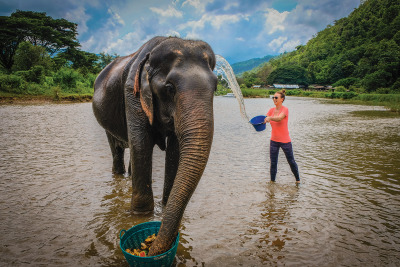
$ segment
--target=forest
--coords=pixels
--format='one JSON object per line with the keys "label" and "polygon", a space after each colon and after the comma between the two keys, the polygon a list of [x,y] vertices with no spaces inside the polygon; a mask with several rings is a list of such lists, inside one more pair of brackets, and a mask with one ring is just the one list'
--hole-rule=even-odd
{"label": "forest", "polygon": [[[349,97],[359,94],[400,94],[400,2],[396,0],[368,0],[355,9],[349,16],[338,20],[318,33],[304,45],[298,45],[294,51],[281,54],[271,59],[266,57],[262,59],[270,61],[242,74],[237,80],[243,91],[255,85],[267,86],[276,83],[302,85],[306,88],[314,84],[331,85],[339,92],[353,92]],[[8,16],[0,16],[0,98],[22,95],[51,97],[56,100],[63,98],[86,97],[90,99],[93,93],[93,85],[98,72],[119,55],[102,53],[97,54],[83,51],[77,38],[77,25],[64,19],[54,19],[43,12],[24,11],[18,10]],[[218,87],[222,91],[216,94],[224,93],[226,89],[221,83]],[[245,64],[254,64],[251,60]]]}
{"label": "forest", "polygon": [[333,25],[329,25],[323,30],[319,32],[305,45],[298,45],[295,51],[284,53],[272,59],[267,63],[254,70],[244,73],[238,81],[248,87],[252,84],[260,84],[265,85],[277,83],[286,84],[298,84],[306,86],[313,84],[330,85],[361,93],[400,93],[400,2],[396,0],[369,0],[362,4],[347,17],[335,21]]}
{"label": "forest", "polygon": [[80,50],[80,45],[77,39],[77,25],[64,19],[54,19],[43,12],[23,11],[18,10],[9,16],[0,16],[0,45],[1,49],[0,60],[0,96],[30,95],[35,96],[39,95],[51,97],[57,100],[62,97],[86,97],[90,99],[93,92],[93,85],[98,73],[118,55],[110,55],[105,53],[95,54]]}

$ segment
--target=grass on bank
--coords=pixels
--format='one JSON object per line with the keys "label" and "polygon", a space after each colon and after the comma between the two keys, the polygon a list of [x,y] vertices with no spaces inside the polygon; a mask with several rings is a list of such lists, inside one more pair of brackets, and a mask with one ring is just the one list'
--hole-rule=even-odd
{"label": "grass on bank", "polygon": [[[343,103],[367,105],[384,106],[392,111],[400,113],[400,94],[382,94],[372,93],[368,94],[364,93],[360,94],[352,91],[348,92],[332,92],[314,91],[294,90],[286,90],[286,95],[290,96],[309,97],[320,98],[335,99]],[[243,97],[251,98],[260,97],[268,97],[274,93],[280,90],[260,89],[242,89]],[[230,92],[232,92],[228,89],[226,89],[223,94]]]}
{"label": "grass on bank", "polygon": [[[78,102],[91,100],[93,95],[93,86],[96,75],[84,75],[63,69],[51,77],[45,77],[38,83],[26,82],[22,79],[14,75],[10,78],[0,74],[0,101],[5,102],[37,100],[56,101],[73,101]],[[289,96],[309,97],[320,98],[335,99],[343,103],[356,104],[384,106],[392,111],[400,112],[400,94],[359,93],[351,91],[349,92],[331,92],[296,90],[286,90],[286,94]],[[246,98],[264,98],[274,94],[280,90],[264,89],[254,89],[242,88],[242,95]],[[215,93],[216,96],[221,95],[225,95],[231,92],[231,90],[219,84]]]}
{"label": "grass on bank", "polygon": [[63,67],[56,71],[52,72],[46,72],[41,66],[37,66],[28,71],[20,71],[10,74],[0,73],[0,100],[7,102],[16,100],[17,101],[39,100],[58,101],[86,101],[92,99],[93,93],[93,87],[96,75],[91,73],[83,73],[69,68]]}

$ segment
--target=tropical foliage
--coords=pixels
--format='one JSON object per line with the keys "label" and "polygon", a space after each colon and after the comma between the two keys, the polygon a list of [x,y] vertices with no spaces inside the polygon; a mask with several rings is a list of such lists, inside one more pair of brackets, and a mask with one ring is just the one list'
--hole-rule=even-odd
{"label": "tropical foliage", "polygon": [[[354,89],[358,87],[358,91],[373,92],[377,90],[395,93],[400,93],[400,2],[396,0],[369,0],[353,11],[348,17],[335,21],[334,26],[330,25],[320,32],[305,45],[298,46],[295,51],[283,54],[270,60],[263,68],[273,69],[265,81],[269,84],[276,83],[317,84],[343,86],[347,89]],[[255,76],[261,76],[260,72],[256,72]]]}
{"label": "tropical foliage", "polygon": [[45,95],[53,95],[56,99],[62,95],[75,94],[91,95],[93,91],[93,84],[98,72],[119,55],[110,55],[105,53],[95,54],[80,50],[80,45],[76,37],[77,33],[76,29],[77,25],[64,19],[54,19],[41,12],[23,11],[19,10],[9,16],[0,16],[0,46],[1,50],[0,59],[0,93],[5,94]]}

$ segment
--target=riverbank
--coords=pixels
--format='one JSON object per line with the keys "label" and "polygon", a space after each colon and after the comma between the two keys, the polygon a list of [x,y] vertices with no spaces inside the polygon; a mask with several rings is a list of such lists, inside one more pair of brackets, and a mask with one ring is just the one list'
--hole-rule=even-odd
{"label": "riverbank", "polygon": [[92,101],[92,95],[88,94],[77,94],[55,95],[22,95],[18,94],[0,93],[0,104],[30,104],[53,103],[67,103],[84,102],[88,102]]}
{"label": "riverbank", "polygon": [[[362,105],[384,106],[391,111],[394,112],[400,113],[400,94],[358,94],[354,92],[327,92],[313,91],[291,90],[287,90],[286,93],[289,96],[309,97],[330,99],[335,100],[334,103],[344,103]],[[91,102],[93,95],[91,94],[79,94],[47,95],[27,95],[4,93],[0,93],[0,104],[18,104],[41,103],[63,103],[86,102]],[[278,90],[258,89],[242,89],[243,98],[268,98]],[[228,88],[226,91],[218,90],[215,95],[224,95],[230,91]]]}
{"label": "riverbank", "polygon": [[[291,96],[322,98],[336,100],[335,103],[343,103],[365,105],[383,106],[391,111],[395,112],[400,113],[400,94],[359,94],[355,92],[328,92],[314,91],[292,90],[286,90],[286,95]],[[243,97],[248,98],[268,97],[274,93],[279,90],[256,89],[243,89],[242,91]]]}

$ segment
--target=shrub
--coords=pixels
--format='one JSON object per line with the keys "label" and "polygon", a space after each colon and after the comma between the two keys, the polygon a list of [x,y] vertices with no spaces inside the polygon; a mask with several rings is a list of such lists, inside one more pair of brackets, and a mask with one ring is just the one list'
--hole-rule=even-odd
{"label": "shrub", "polygon": [[364,93],[365,93],[365,89],[361,87],[357,87],[353,85],[354,86],[350,86],[349,90],[352,91],[353,91],[359,94]]}
{"label": "shrub", "polygon": [[63,67],[54,74],[53,79],[55,84],[60,86],[65,92],[74,93],[76,93],[76,89],[78,80],[80,80],[81,76],[81,74],[74,70],[69,68],[68,68]]}
{"label": "shrub", "polygon": [[22,93],[24,88],[24,81],[22,77],[15,75],[11,74],[11,75],[4,74],[0,74],[0,90],[4,92],[17,93]]}
{"label": "shrub", "polygon": [[217,89],[215,93],[213,94],[217,96],[222,95],[226,95],[228,93],[232,91],[228,88],[220,84],[218,84],[217,87]]}
{"label": "shrub", "polygon": [[346,99],[350,99],[356,97],[358,94],[354,92],[345,92],[343,93],[341,98]]}
{"label": "shrub", "polygon": [[17,71],[15,74],[20,76],[24,78],[24,80],[30,83],[35,83],[39,84],[43,82],[45,79],[45,70],[43,66],[38,65],[33,67],[29,70],[25,71]]}
{"label": "shrub", "polygon": [[297,90],[287,90],[286,93],[286,95],[290,96],[299,95],[301,94],[301,91]]}
{"label": "shrub", "polygon": [[336,87],[343,86],[347,88],[349,88],[354,85],[358,85],[360,83],[360,79],[358,78],[353,77],[349,77],[347,78],[341,79],[334,83],[332,86]]}
{"label": "shrub", "polygon": [[388,88],[378,88],[376,91],[377,94],[389,94],[390,93],[390,89]]}
{"label": "shrub", "polygon": [[335,92],[346,92],[347,91],[345,87],[343,86],[339,86],[335,88]]}
{"label": "shrub", "polygon": [[52,87],[52,89],[53,99],[58,101],[59,99],[60,101],[61,93],[61,88],[58,86],[54,86],[56,87]]}
{"label": "shrub", "polygon": [[25,94],[34,95],[42,95],[46,93],[46,89],[43,85],[35,83],[27,83],[26,87]]}
{"label": "shrub", "polygon": [[400,93],[400,79],[398,79],[392,86],[391,88],[393,93]]}

